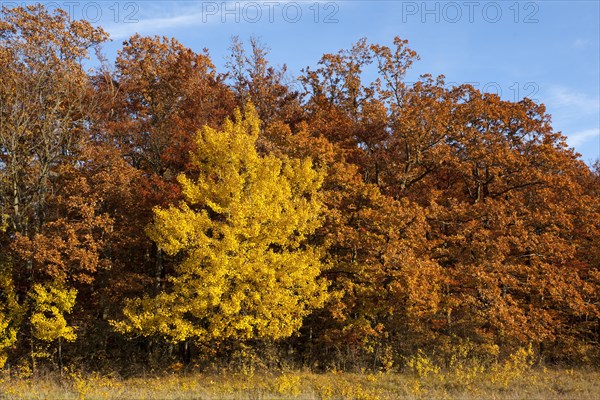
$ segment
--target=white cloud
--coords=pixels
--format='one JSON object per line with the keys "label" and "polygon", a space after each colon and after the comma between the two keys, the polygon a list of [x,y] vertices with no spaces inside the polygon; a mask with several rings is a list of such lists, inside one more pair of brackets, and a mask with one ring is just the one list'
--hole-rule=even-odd
{"label": "white cloud", "polygon": [[598,119],[600,115],[600,100],[597,94],[591,94],[588,92],[577,91],[564,86],[553,86],[548,89],[543,97],[548,111],[552,116],[553,126],[557,131],[562,131],[567,137],[567,143],[581,153],[584,160],[591,159],[598,157],[596,146],[592,144],[600,137],[600,129],[598,126]]}
{"label": "white cloud", "polygon": [[551,86],[548,92],[545,103],[552,109],[556,111],[564,117],[569,118],[577,118],[583,116],[588,116],[600,113],[600,99],[595,95],[587,93],[575,91],[563,86]]}
{"label": "white cloud", "polygon": [[576,147],[580,146],[589,140],[593,138],[600,138],[600,128],[592,128],[590,129],[586,129],[568,134],[567,141],[569,146]]}
{"label": "white cloud", "polygon": [[209,23],[213,18],[200,12],[187,13],[183,13],[167,17],[144,18],[140,18],[138,22],[134,23],[122,23],[109,26],[107,29],[112,39],[124,39],[129,37],[135,33],[149,33],[156,34],[160,31],[163,32],[170,29],[177,28],[182,28],[194,26],[198,26]]}
{"label": "white cloud", "polygon": [[[229,24],[242,23],[268,23],[284,21],[288,18],[294,19],[300,17],[307,19],[313,18],[308,9],[321,1],[308,3],[296,2],[288,0],[274,1],[258,2],[226,1],[195,2],[191,3],[186,1],[172,2],[169,6],[169,15],[166,15],[165,7],[148,7],[143,10],[145,15],[139,17],[137,23],[121,23],[109,25],[106,29],[113,39],[122,39],[130,37],[133,33],[167,34],[169,29],[175,29],[206,26],[217,23]],[[287,10],[288,5],[295,5],[291,10]]]}
{"label": "white cloud", "polygon": [[587,39],[579,38],[572,43],[572,47],[576,49],[585,49],[588,45],[591,42]]}

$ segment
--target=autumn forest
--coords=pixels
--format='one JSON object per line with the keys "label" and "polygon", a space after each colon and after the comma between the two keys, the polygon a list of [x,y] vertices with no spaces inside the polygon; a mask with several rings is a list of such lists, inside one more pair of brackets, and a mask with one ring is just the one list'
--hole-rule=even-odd
{"label": "autumn forest", "polygon": [[167,369],[174,364],[199,368],[261,364],[273,369],[283,363],[317,371],[399,370],[420,354],[451,364],[459,348],[465,356],[494,362],[524,351],[540,365],[600,365],[600,163],[586,165],[553,127],[544,105],[530,100],[508,101],[468,85],[448,86],[442,76],[422,75],[417,82],[405,82],[406,73],[420,56],[400,37],[385,45],[362,40],[347,48],[310,61],[292,86],[286,69],[269,63],[269,49],[256,38],[232,38],[226,69],[218,72],[207,50],[197,53],[171,38],[134,35],[124,42],[116,60],[107,60],[101,49],[108,36],[101,28],[40,6],[3,8],[0,23],[0,367],[57,370],[76,364],[89,371]]}

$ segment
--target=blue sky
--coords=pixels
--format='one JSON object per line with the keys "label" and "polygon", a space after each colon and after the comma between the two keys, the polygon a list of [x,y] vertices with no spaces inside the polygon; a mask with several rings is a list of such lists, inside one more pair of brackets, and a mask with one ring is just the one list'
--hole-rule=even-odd
{"label": "blue sky", "polygon": [[173,36],[196,51],[208,48],[216,65],[222,70],[231,37],[238,34],[243,41],[254,35],[271,49],[270,59],[275,65],[287,64],[292,77],[307,65],[314,66],[322,54],[349,47],[360,38],[367,37],[370,42],[390,45],[395,35],[409,40],[409,46],[419,53],[421,60],[414,65],[410,80],[423,73],[444,74],[448,82],[469,82],[485,91],[499,93],[507,100],[517,100],[525,96],[544,103],[552,116],[554,128],[567,136],[569,144],[581,154],[584,161],[590,163],[600,157],[600,1],[378,1],[162,1],[73,1],[45,2],[69,10],[74,18],[86,18],[101,24],[115,40],[104,47],[106,53],[112,60],[123,40],[133,34]]}

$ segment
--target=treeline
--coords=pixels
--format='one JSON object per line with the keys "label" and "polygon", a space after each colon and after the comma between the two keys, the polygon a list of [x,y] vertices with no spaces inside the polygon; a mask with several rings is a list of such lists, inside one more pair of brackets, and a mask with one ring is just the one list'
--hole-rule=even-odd
{"label": "treeline", "polygon": [[[109,36],[85,21],[70,21],[66,13],[37,6],[1,10],[0,37],[0,363],[3,367],[77,364],[95,370],[141,366],[159,369],[178,361],[200,366],[257,361],[276,367],[281,362],[318,368],[394,368],[419,351],[448,361],[459,348],[473,358],[500,359],[529,345],[540,362],[598,363],[600,359],[600,167],[588,168],[553,128],[544,106],[525,99],[513,103],[466,85],[447,87],[443,78],[424,75],[411,85],[403,77],[419,56],[398,38],[391,47],[359,41],[349,49],[325,55],[298,78],[301,87],[289,87],[285,69],[269,65],[267,49],[254,39],[247,46],[234,38],[226,71],[217,71],[207,52],[197,53],[171,38],[134,36],[125,42],[113,64],[97,49]],[[89,70],[83,65],[95,49],[99,67]],[[374,82],[364,82],[364,69],[379,71]]]}

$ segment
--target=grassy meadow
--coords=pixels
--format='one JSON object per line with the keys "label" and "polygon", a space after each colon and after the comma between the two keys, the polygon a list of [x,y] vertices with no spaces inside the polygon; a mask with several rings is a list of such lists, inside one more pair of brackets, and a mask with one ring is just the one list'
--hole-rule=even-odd
{"label": "grassy meadow", "polygon": [[167,400],[184,399],[466,399],[538,399],[542,400],[565,399],[600,399],[600,372],[581,369],[532,369],[518,375],[509,370],[481,371],[460,368],[442,372],[437,370],[401,373],[353,373],[329,372],[320,374],[303,371],[296,371],[272,373],[264,372],[226,373],[199,373],[176,371],[170,374],[158,376],[141,376],[125,378],[116,375],[106,376],[65,371],[62,377],[52,374],[34,377],[28,376],[19,376],[22,372],[4,376],[0,381],[0,399],[163,399]]}

